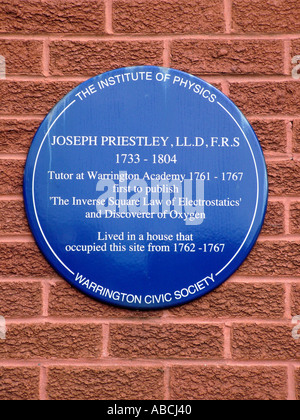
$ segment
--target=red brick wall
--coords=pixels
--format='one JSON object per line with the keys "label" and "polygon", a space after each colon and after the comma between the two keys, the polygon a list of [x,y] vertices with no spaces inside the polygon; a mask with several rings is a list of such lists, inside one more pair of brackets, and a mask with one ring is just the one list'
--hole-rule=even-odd
{"label": "red brick wall", "polygon": [[[5,317],[7,327],[6,340],[0,340],[0,399],[67,399],[71,398],[128,399],[200,399],[204,398],[235,399],[300,399],[300,342],[292,337],[292,317],[300,313],[300,81],[292,77],[292,57],[300,54],[300,8],[297,0],[0,0],[0,54],[6,58],[6,79],[0,81],[0,315]],[[264,149],[269,171],[270,193],[268,214],[263,231],[251,255],[235,275],[216,291],[197,301],[179,308],[157,312],[142,313],[116,309],[91,300],[73,289],[55,273],[38,251],[25,219],[22,196],[22,175],[27,152],[35,131],[43,118],[64,94],[89,77],[114,68],[142,64],[169,66],[195,74],[214,84],[233,99],[253,124]]]}

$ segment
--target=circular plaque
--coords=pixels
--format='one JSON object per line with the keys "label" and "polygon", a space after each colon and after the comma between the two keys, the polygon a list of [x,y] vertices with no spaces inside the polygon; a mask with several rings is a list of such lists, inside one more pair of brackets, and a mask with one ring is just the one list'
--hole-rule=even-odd
{"label": "circular plaque", "polygon": [[262,227],[266,209],[268,188],[266,167],[262,151],[254,131],[240,111],[223,93],[199,78],[173,69],[144,66],[114,70],[86,81],[72,91],[54,107],[38,129],[30,150],[25,170],[24,185],[25,204],[30,226],[42,253],[61,276],[82,292],[103,302],[134,309],[159,309],[179,305],[200,297],[216,288],[233,274],[249,254]]}

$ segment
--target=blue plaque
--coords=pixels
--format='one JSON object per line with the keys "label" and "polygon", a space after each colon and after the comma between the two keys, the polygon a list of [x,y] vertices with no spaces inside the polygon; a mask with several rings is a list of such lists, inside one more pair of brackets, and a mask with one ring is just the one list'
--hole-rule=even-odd
{"label": "blue plaque", "polygon": [[249,123],[239,110],[223,93],[199,78],[177,70],[149,66],[113,70],[86,81],[72,91],[54,107],[38,129],[32,144],[25,169],[24,190],[26,209],[30,225],[37,243],[45,257],[61,276],[82,292],[103,302],[133,309],[159,309],[180,305],[198,298],[216,288],[233,274],[249,254],[260,232],[265,215],[268,190],[266,166],[259,142]]}

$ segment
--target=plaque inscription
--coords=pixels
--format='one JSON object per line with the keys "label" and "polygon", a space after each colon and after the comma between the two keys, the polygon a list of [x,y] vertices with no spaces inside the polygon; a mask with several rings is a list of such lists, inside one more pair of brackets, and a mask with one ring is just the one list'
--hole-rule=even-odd
{"label": "plaque inscription", "polygon": [[260,231],[265,215],[267,199],[267,177],[265,161],[258,141],[249,123],[235,105],[217,89],[194,76],[172,69],[144,66],[114,70],[86,81],[71,92],[51,111],[39,128],[31,146],[25,170],[24,183],[25,204],[30,225],[38,245],[52,266],[71,284],[86,294],[103,302],[134,309],[159,309],[179,305],[200,297],[216,288],[235,272],[251,251]]}

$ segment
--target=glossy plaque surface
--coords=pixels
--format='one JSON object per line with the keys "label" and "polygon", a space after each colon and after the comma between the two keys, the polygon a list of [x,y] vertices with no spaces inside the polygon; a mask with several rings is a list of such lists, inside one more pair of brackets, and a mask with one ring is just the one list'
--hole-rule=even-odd
{"label": "glossy plaque surface", "polygon": [[24,189],[26,209],[31,229],[42,252],[57,272],[80,291],[103,302],[134,309],[157,309],[179,305],[200,297],[216,288],[235,272],[248,255],[258,237],[265,215],[267,199],[267,172],[262,150],[252,128],[239,110],[225,95],[209,84],[191,75],[172,69],[145,66],[115,70],[86,81],[71,92],[55,106],[38,129],[30,150],[25,170]]}

